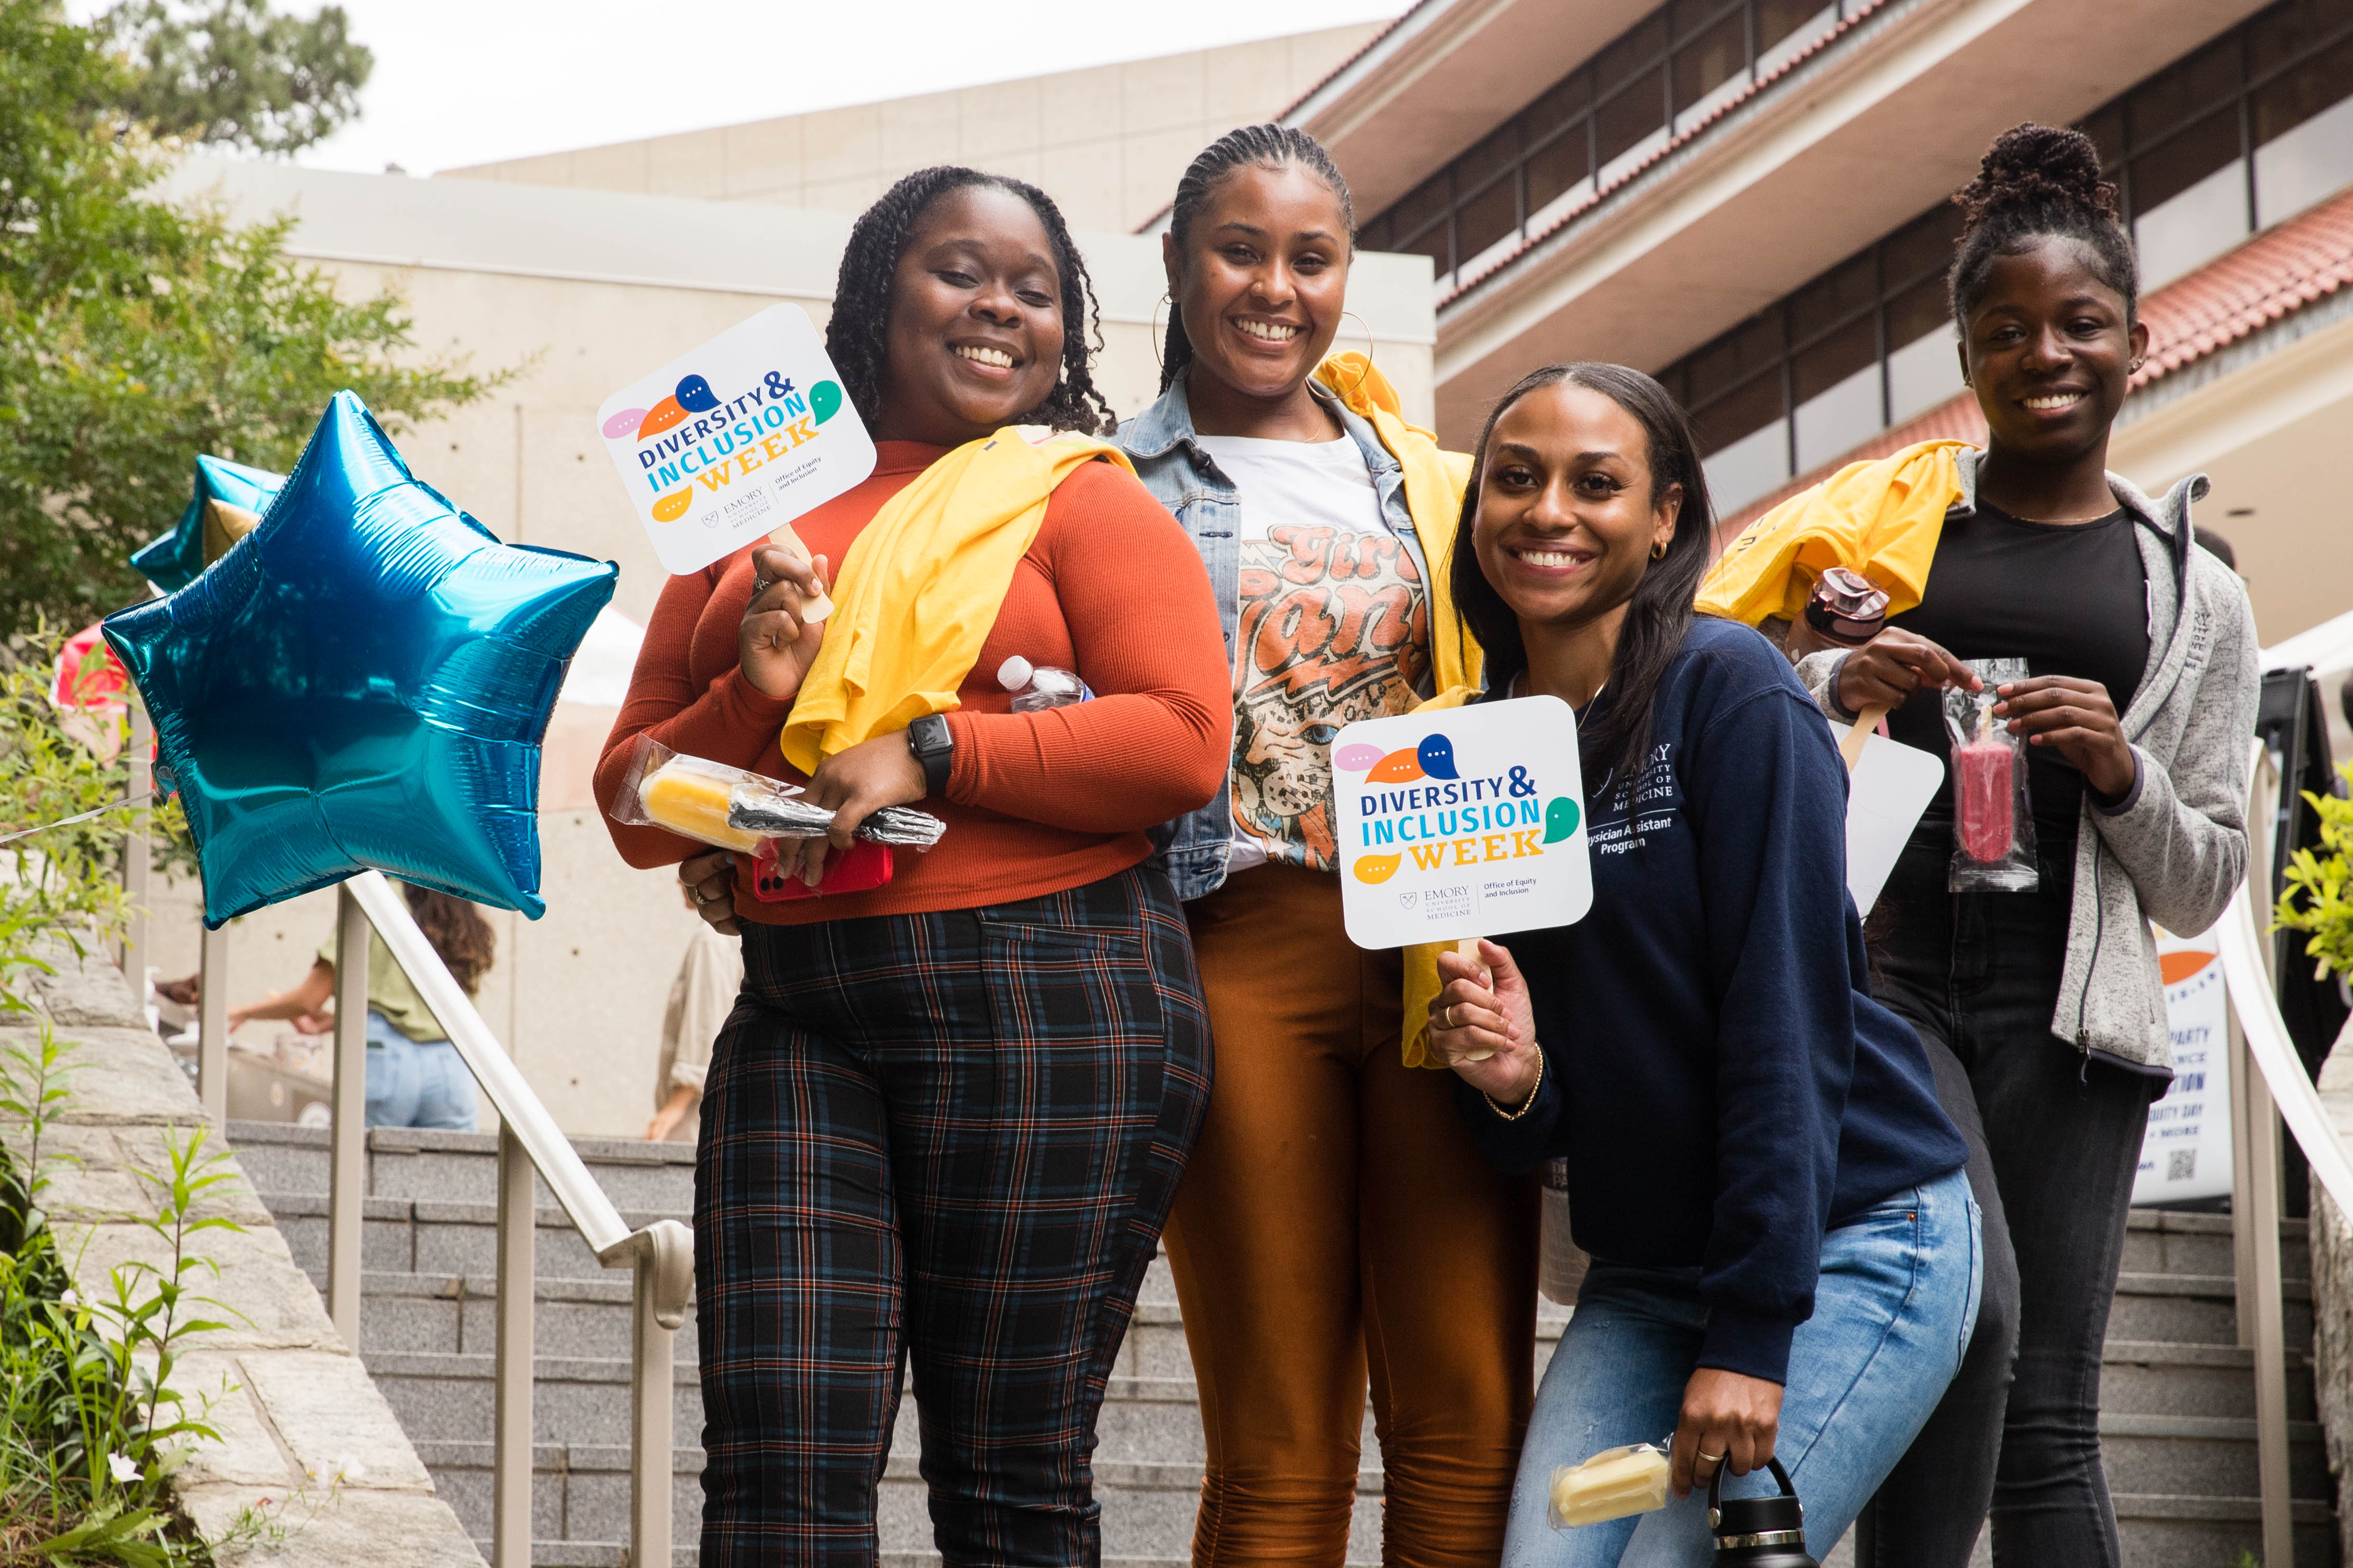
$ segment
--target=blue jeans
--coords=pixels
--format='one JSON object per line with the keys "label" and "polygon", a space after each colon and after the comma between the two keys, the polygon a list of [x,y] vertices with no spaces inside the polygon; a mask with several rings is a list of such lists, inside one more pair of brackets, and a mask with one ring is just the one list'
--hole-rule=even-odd
{"label": "blue jeans", "polygon": [[[1809,1552],[1825,1558],[1926,1420],[1958,1368],[1975,1325],[1982,1273],[1978,1212],[1963,1171],[1897,1194],[1824,1236],[1814,1314],[1796,1331],[1775,1448],[1803,1501]],[[1695,1368],[1707,1313],[1696,1291],[1697,1270],[1636,1268],[1595,1260],[1539,1391],[1521,1460],[1504,1556],[1504,1568],[1704,1568],[1715,1557],[1703,1489],[1655,1513],[1559,1531],[1546,1518],[1552,1471],[1616,1445],[1662,1440],[1675,1429],[1685,1385]],[[1725,1483],[1725,1496],[1767,1495],[1777,1488],[1763,1472]]]}
{"label": "blue jeans", "polygon": [[365,1087],[366,1126],[413,1127],[471,1131],[476,1127],[476,1087],[470,1074],[448,1039],[417,1042],[395,1028],[380,1013],[371,1010],[368,1016]]}

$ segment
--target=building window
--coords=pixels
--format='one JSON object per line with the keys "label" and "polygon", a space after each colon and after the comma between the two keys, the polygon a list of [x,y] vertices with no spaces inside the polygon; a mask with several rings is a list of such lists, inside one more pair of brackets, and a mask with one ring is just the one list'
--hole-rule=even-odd
{"label": "building window", "polygon": [[[2081,125],[2099,148],[2137,245],[2145,291],[2183,276],[2248,237],[2353,184],[2353,0],[2283,0],[2100,108]],[[1713,501],[1729,514],[1790,479],[1832,462],[1877,434],[1945,402],[1963,388],[1945,279],[1961,220],[1957,207],[1945,202],[1661,373],[1660,379],[1692,411],[1701,439]],[[1788,12],[1803,10],[1807,0],[1781,0]]]}
{"label": "building window", "polygon": [[[1366,248],[1429,255],[1441,292],[1499,260],[1529,237],[1547,229],[1614,180],[1838,25],[1840,0],[1670,0],[1640,21],[1428,182],[1363,226],[1358,240]],[[1866,0],[1843,0],[1848,14],[1861,10]]]}

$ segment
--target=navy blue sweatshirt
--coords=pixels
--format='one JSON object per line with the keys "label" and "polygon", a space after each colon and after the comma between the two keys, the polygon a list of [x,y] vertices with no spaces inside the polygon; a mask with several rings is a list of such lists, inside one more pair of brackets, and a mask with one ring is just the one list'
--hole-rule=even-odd
{"label": "navy blue sweatshirt", "polygon": [[1699,1364],[1785,1383],[1792,1333],[1812,1312],[1822,1235],[1896,1193],[1961,1168],[1967,1147],[1938,1105],[1926,1053],[1909,1026],[1871,998],[1859,920],[1844,880],[1845,772],[1824,719],[1782,656],[1753,629],[1705,616],[1697,620],[1658,688],[1648,762],[1638,781],[1588,777],[1594,904],[1580,923],[1504,938],[1529,984],[1546,1074],[1527,1114],[1509,1121],[1458,1078],[1457,1100],[1476,1141],[1507,1171],[1567,1156],[1575,1239],[1599,1260],[1652,1267],[1697,1267],[1709,1321]]}

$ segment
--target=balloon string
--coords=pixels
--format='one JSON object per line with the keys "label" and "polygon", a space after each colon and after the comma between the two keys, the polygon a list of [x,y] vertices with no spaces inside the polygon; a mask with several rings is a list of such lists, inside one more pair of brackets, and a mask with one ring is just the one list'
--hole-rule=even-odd
{"label": "balloon string", "polygon": [[113,811],[136,805],[152,798],[153,790],[124,800],[52,822],[20,830],[0,837],[1,846],[35,835],[102,816]]}

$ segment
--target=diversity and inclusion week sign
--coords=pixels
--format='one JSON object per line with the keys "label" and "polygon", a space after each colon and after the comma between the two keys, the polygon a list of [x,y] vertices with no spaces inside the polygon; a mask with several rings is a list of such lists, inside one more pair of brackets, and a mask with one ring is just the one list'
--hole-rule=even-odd
{"label": "diversity and inclusion week sign", "polygon": [[2160,1205],[2226,1195],[2232,1192],[2233,1167],[2228,1058],[2230,1031],[2228,1001],[2217,936],[2181,939],[2159,929],[2158,945],[2170,1032],[2175,1076],[2163,1097],[2151,1106],[2131,1201],[2135,1205]]}
{"label": "diversity and inclusion week sign", "polygon": [[1377,949],[1546,928],[1575,922],[1591,907],[1592,889],[1574,716],[1565,702],[1541,696],[1361,721],[1342,728],[1333,749],[1335,823],[1347,934],[1359,948]]}
{"label": "diversity and inclusion week sign", "polygon": [[764,310],[606,400],[597,416],[600,436],[666,570],[675,574],[699,571],[851,489],[872,473],[877,454],[805,311],[783,303]]}

